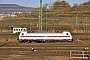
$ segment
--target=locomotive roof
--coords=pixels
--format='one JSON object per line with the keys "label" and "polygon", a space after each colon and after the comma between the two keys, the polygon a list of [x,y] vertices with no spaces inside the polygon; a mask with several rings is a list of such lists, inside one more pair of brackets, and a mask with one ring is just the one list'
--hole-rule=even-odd
{"label": "locomotive roof", "polygon": [[68,32],[70,31],[66,31],[54,32],[37,32],[31,31],[27,31],[27,33],[59,33]]}

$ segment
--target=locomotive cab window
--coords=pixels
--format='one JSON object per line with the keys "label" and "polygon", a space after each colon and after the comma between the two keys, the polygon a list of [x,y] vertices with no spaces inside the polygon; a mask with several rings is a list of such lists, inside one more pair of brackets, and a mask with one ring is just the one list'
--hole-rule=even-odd
{"label": "locomotive cab window", "polygon": [[20,32],[20,29],[19,30]]}
{"label": "locomotive cab window", "polygon": [[21,31],[23,30],[22,28]]}
{"label": "locomotive cab window", "polygon": [[69,35],[67,32],[66,35]]}
{"label": "locomotive cab window", "polygon": [[25,32],[25,29],[24,30]]}
{"label": "locomotive cab window", "polygon": [[14,30],[15,32],[15,29]]}
{"label": "locomotive cab window", "polygon": [[21,34],[24,35],[24,33]]}

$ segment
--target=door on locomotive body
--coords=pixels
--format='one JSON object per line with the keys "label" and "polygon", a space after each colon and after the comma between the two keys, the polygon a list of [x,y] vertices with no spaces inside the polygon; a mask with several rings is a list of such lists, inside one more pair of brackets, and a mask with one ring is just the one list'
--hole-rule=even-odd
{"label": "door on locomotive body", "polygon": [[22,31],[19,35],[19,38],[18,39],[21,44],[23,42],[22,37]]}

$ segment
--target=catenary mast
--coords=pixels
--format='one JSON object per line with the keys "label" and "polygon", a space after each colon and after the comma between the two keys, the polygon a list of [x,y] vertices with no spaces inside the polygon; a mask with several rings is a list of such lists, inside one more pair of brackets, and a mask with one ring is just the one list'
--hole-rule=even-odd
{"label": "catenary mast", "polygon": [[40,0],[40,8],[39,19],[39,30],[42,31],[42,0]]}

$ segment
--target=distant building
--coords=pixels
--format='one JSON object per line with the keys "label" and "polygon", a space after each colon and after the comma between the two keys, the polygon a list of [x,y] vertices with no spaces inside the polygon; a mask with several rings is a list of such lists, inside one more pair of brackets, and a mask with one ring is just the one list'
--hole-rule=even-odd
{"label": "distant building", "polygon": [[16,13],[29,12],[35,9],[32,7],[28,7],[20,6],[16,4],[0,4],[0,19],[1,21],[3,17],[16,17],[15,13]]}
{"label": "distant building", "polygon": [[24,27],[20,28],[13,28],[13,33],[19,33],[23,31],[27,31],[27,28],[22,28]]}
{"label": "distant building", "polygon": [[0,20],[2,20],[3,16],[1,14],[0,16]]}

